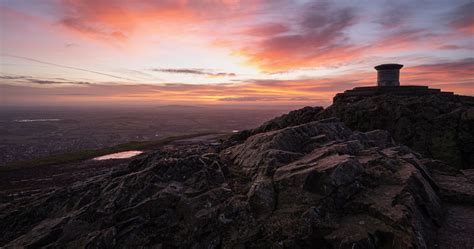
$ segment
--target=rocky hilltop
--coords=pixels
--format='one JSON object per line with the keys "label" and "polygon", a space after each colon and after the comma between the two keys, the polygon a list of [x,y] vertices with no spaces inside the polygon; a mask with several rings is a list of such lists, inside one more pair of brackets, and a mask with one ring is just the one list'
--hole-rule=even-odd
{"label": "rocky hilltop", "polygon": [[[242,132],[233,136],[228,143],[236,144],[257,133],[278,129],[284,126],[289,126],[334,117],[339,118],[345,125],[354,130],[361,131],[369,131],[377,129],[387,130],[397,143],[406,145],[425,156],[445,161],[454,168],[474,168],[474,97],[449,94],[443,92],[432,94],[386,94],[382,93],[366,95],[360,89],[355,95],[351,90],[348,94],[338,94],[334,99],[334,104],[325,109],[318,107],[305,107],[269,121],[255,129]],[[411,93],[411,86],[407,86]],[[395,89],[403,89],[401,86]]]}
{"label": "rocky hilltop", "polygon": [[334,100],[334,104],[322,112],[318,118],[337,117],[353,130],[368,131],[375,129],[382,129],[388,131],[396,141],[409,147],[421,153],[425,156],[445,161],[451,166],[459,168],[474,168],[474,97],[440,93],[417,96],[411,96],[383,94],[370,97],[336,96]]}
{"label": "rocky hilltop", "polygon": [[[358,101],[337,101],[327,109],[310,107],[295,111],[266,123],[260,127],[234,135],[220,147],[203,144],[166,148],[135,159],[127,167],[50,192],[18,197],[0,205],[0,246],[8,248],[20,247],[37,248],[319,248],[327,249],[346,248],[471,248],[474,243],[474,170],[469,167],[472,158],[466,155],[472,148],[472,108],[456,97],[427,96],[418,98],[394,96],[383,98],[376,96]],[[451,154],[436,150],[437,146],[446,146],[458,153]],[[445,138],[441,145],[435,143],[438,136]]]}

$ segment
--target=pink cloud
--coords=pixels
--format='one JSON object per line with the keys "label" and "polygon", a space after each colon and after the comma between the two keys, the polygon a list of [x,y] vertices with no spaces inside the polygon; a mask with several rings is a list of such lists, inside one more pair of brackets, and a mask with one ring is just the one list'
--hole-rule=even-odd
{"label": "pink cloud", "polygon": [[290,28],[284,24],[280,23],[266,23],[268,24],[256,25],[245,28],[241,31],[241,33],[253,36],[273,36],[290,31]]}

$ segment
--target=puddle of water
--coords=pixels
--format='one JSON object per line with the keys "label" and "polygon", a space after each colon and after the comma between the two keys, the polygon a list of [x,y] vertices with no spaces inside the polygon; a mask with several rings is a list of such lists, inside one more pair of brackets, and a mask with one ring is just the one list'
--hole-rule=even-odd
{"label": "puddle of water", "polygon": [[143,151],[139,151],[133,150],[135,151],[127,151],[110,154],[93,158],[93,160],[99,161],[113,159],[123,159],[132,157],[143,153]]}

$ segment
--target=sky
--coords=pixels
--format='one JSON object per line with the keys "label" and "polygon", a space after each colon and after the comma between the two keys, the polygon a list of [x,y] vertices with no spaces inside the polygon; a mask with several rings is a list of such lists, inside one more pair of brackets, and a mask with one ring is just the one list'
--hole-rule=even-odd
{"label": "sky", "polygon": [[376,72],[373,67],[385,63],[399,63],[404,65],[400,80],[402,85],[424,85],[465,95],[474,95],[474,1],[424,0],[377,1],[361,0],[315,1],[299,0],[66,0],[0,0],[0,104],[5,106],[72,105],[158,105],[179,104],[192,105],[273,106],[280,105],[303,106],[329,105],[336,93],[359,86],[376,85]]}

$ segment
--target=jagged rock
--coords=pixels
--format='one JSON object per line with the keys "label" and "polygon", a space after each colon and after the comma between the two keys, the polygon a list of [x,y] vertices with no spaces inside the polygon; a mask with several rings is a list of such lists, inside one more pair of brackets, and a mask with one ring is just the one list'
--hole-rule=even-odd
{"label": "jagged rock", "polygon": [[340,139],[350,134],[350,131],[340,123],[333,123],[313,122],[297,126],[264,133],[260,133],[247,139],[247,141],[223,152],[227,156],[229,157],[240,166],[244,172],[253,177],[260,175],[272,175],[275,168],[282,164],[293,161],[304,155],[304,153],[309,151],[315,146],[327,140],[335,140]]}
{"label": "jagged rock", "polygon": [[273,182],[269,179],[265,177],[260,177],[253,182],[251,187],[248,193],[248,202],[250,207],[257,217],[265,217],[270,216],[275,206],[275,193],[273,185]]}
{"label": "jagged rock", "polygon": [[246,139],[251,136],[259,133],[271,131],[302,124],[310,122],[316,120],[316,116],[324,109],[321,107],[304,107],[304,108],[292,111],[287,114],[280,116],[266,122],[260,126],[254,129],[249,130],[245,130],[234,135],[227,141],[227,145],[233,145]]}
{"label": "jagged rock", "polygon": [[437,170],[433,170],[433,177],[440,189],[440,195],[442,199],[454,203],[468,205],[474,205],[474,169],[469,169],[456,172],[449,172]]}
{"label": "jagged rock", "polygon": [[220,243],[219,227],[224,224],[219,222],[219,217],[224,209],[226,200],[232,196],[232,191],[226,183],[224,174],[218,164],[211,164],[208,157],[199,155],[176,157],[172,155],[162,156],[158,153],[130,163],[131,171],[127,171],[119,176],[113,175],[83,183],[76,184],[68,188],[59,190],[49,196],[39,196],[2,210],[0,217],[1,245],[8,247],[32,247],[45,246],[50,247],[103,248],[157,247],[166,248],[216,248]]}
{"label": "jagged rock", "polygon": [[[442,200],[458,201],[462,204],[471,203],[473,174],[471,170],[458,171],[439,161],[425,158],[408,147],[394,142],[387,131],[353,132],[335,118],[286,126],[256,133],[244,140],[219,152],[209,153],[213,148],[202,145],[159,151],[136,159],[125,169],[77,183],[49,194],[39,194],[16,199],[10,203],[0,205],[0,247],[93,248],[349,248],[436,248],[438,234],[448,237],[452,229],[437,231],[445,223]],[[462,209],[448,205],[451,210],[462,210],[460,218],[470,214],[471,208]]]}
{"label": "jagged rock", "polygon": [[474,245],[474,226],[471,224],[474,224],[474,207],[471,205],[466,205],[450,204],[445,207],[447,219],[444,225],[439,229],[438,234],[438,239],[439,243],[437,248],[445,249],[449,249],[470,248]]}
{"label": "jagged rock", "polygon": [[403,144],[428,157],[445,161],[450,165],[457,168],[474,168],[474,97],[449,94],[407,95],[399,95],[386,93],[374,95],[360,96],[356,98],[335,98],[334,104],[323,110],[322,107],[306,107],[276,118],[255,129],[240,132],[231,137],[225,145],[229,146],[241,143],[250,136],[267,131],[281,129],[288,127],[335,117],[353,130],[366,132],[379,129],[388,131],[390,136],[397,142]]}
{"label": "jagged rock", "polygon": [[425,156],[442,160],[454,167],[461,168],[474,168],[474,104],[473,97],[444,94],[436,94],[420,96],[402,96],[387,94],[372,96],[365,96],[356,100],[338,99],[331,106],[319,113],[317,119],[332,117],[337,117],[353,130],[366,131],[381,129],[388,131],[395,140],[421,153]]}
{"label": "jagged rock", "polygon": [[[277,204],[271,216],[262,224],[264,244],[271,245],[277,248],[293,247],[314,248],[411,248],[412,244],[419,248],[432,248],[436,237],[436,228],[443,219],[442,204],[436,192],[437,185],[432,180],[429,172],[422,163],[418,154],[403,146],[396,146],[385,131],[375,131],[364,133],[353,133],[340,122],[312,122],[305,124],[254,135],[241,144],[224,150],[221,154],[231,160],[235,167],[242,169],[250,178],[271,177],[276,187]],[[281,246],[277,243],[282,237]]]}

